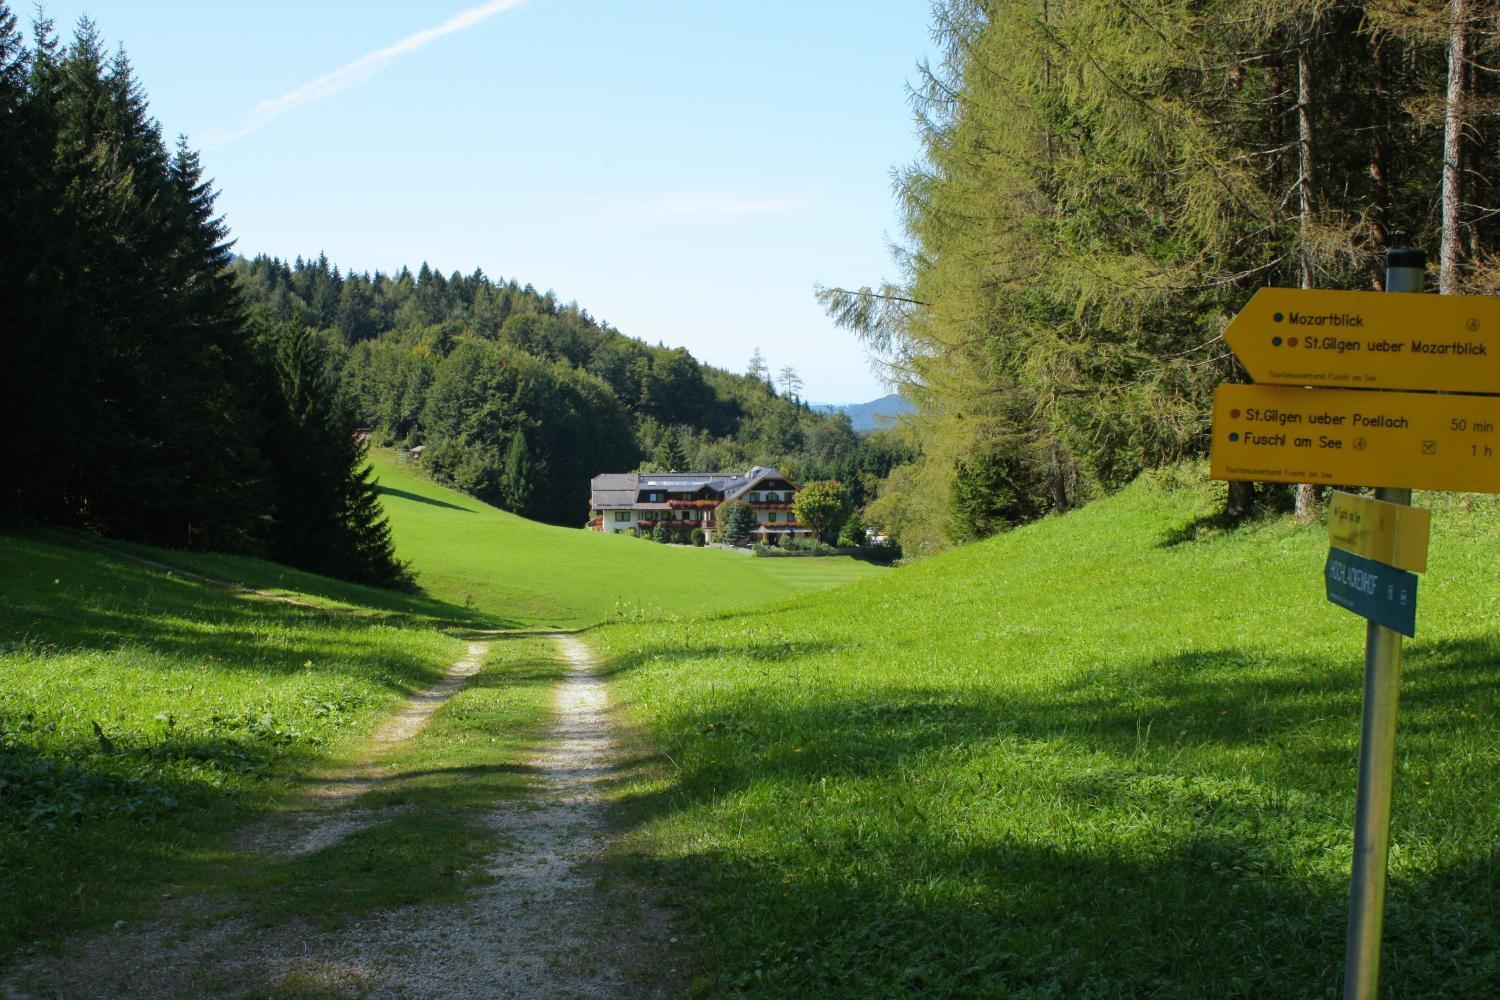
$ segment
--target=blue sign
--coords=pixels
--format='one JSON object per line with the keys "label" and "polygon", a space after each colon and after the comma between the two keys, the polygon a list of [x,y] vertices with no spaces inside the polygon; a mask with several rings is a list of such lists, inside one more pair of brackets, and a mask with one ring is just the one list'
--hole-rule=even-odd
{"label": "blue sign", "polygon": [[1336,547],[1331,547],[1325,566],[1326,595],[1328,600],[1371,621],[1409,637],[1414,637],[1418,577],[1413,573],[1369,559]]}

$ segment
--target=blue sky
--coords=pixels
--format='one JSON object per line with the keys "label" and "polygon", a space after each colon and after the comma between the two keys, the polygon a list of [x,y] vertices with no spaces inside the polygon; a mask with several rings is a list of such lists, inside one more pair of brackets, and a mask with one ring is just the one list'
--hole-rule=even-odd
{"label": "blue sky", "polygon": [[110,44],[124,44],[167,136],[186,133],[203,158],[241,253],[315,256],[320,250],[346,270],[392,270],[426,261],[446,273],[475,269],[551,289],[633,336],[687,347],[703,361],[741,371],[757,346],[773,367],[795,366],[812,400],[856,403],[885,393],[856,338],[833,327],[813,300],[813,285],[867,285],[893,273],[886,242],[901,238],[890,190],[890,170],[918,155],[905,87],[929,49],[927,0],[762,0],[430,0],[424,3],[52,0],[46,6],[65,38],[86,12]]}

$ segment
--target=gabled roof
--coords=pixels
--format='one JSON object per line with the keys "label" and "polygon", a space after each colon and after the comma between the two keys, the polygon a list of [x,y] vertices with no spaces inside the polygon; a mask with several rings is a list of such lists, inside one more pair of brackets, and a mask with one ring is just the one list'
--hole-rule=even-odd
{"label": "gabled roof", "polygon": [[739,496],[763,481],[771,478],[784,479],[795,489],[800,488],[777,469],[757,466],[745,473],[719,472],[679,472],[602,474],[590,480],[594,508],[625,507],[647,507],[639,498],[644,492],[695,493],[709,488],[729,499]]}
{"label": "gabled roof", "polygon": [[619,506],[629,507],[634,505],[638,490],[638,475],[634,473],[626,474],[604,474],[594,477],[591,481],[591,487],[593,503],[596,508]]}
{"label": "gabled roof", "polygon": [[800,486],[784,475],[778,469],[757,466],[753,468],[743,477],[738,477],[733,489],[725,491],[726,498],[735,498],[749,491],[766,479],[783,479],[795,490],[799,490]]}

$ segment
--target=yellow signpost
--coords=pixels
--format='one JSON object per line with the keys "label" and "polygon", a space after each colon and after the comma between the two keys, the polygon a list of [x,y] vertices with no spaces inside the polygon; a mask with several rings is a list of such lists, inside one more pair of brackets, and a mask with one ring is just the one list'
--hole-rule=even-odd
{"label": "yellow signpost", "polygon": [[1500,493],[1500,397],[1339,390],[1226,384],[1215,390],[1210,472],[1214,478],[1275,482],[1351,485]]}
{"label": "yellow signpost", "polygon": [[1430,510],[1400,505],[1335,490],[1329,495],[1328,526],[1331,545],[1371,560],[1415,573],[1426,572],[1431,518]]}
{"label": "yellow signpost", "polygon": [[1256,383],[1265,384],[1500,393],[1500,297],[1490,297],[1273,288],[1261,288],[1225,330],[1224,338]]}
{"label": "yellow signpost", "polygon": [[1409,507],[1411,488],[1500,493],[1500,297],[1423,296],[1426,256],[1417,250],[1388,250],[1385,293],[1262,288],[1226,329],[1225,340],[1259,385],[1220,385],[1214,399],[1211,475],[1220,479],[1378,487],[1375,500],[1334,491],[1329,508],[1330,553],[1324,569],[1327,598],[1367,618],[1365,673],[1344,990],[1345,1000],[1376,1000],[1388,861],[1402,634],[1415,634],[1416,572],[1425,571],[1431,513]]}

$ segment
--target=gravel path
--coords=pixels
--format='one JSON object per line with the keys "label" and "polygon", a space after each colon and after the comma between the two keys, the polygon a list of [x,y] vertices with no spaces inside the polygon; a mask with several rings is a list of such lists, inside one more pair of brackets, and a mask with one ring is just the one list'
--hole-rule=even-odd
{"label": "gravel path", "polygon": [[[494,882],[471,893],[463,904],[412,907],[376,914],[328,932],[298,924],[267,930],[237,918],[215,918],[212,905],[200,900],[172,900],[153,925],[114,930],[13,970],[0,984],[3,997],[171,997],[308,995],[377,997],[546,998],[656,997],[680,992],[666,919],[636,892],[599,890],[589,868],[607,842],[601,785],[610,778],[617,757],[604,686],[585,643],[573,636],[555,635],[571,666],[555,694],[557,722],[533,766],[537,789],[527,800],[505,803],[485,818],[504,846],[489,862]],[[256,829],[241,841],[249,848],[278,853],[319,849],[378,819],[346,807],[356,794],[380,779],[369,770],[334,776],[322,784],[320,808],[296,813],[280,830]],[[438,687],[417,696],[376,738],[408,739],[481,664],[485,647],[475,644]]]}

